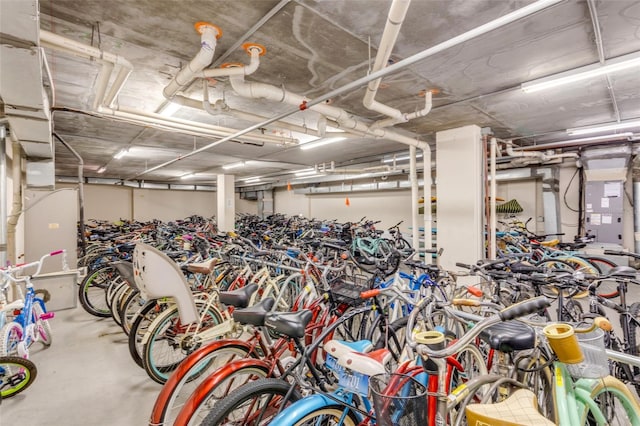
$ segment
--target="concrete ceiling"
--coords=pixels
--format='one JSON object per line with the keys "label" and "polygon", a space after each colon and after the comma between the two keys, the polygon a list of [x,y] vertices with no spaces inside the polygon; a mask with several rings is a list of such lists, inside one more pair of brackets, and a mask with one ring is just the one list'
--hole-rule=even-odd
{"label": "concrete ceiling", "polygon": [[[214,66],[226,62],[248,63],[247,52],[234,46],[239,40],[260,43],[267,49],[256,72],[245,80],[267,83],[313,99],[366,75],[371,59],[375,58],[391,0],[206,1],[202,0],[40,0],[40,28],[119,55],[130,61],[134,69],[115,102],[118,107],[158,113],[166,103],[161,91],[176,73],[195,56],[201,45],[193,24],[198,21],[209,21],[224,30],[214,53]],[[433,142],[436,131],[472,124],[492,128],[499,137],[520,139],[526,143],[540,143],[567,139],[565,128],[640,118],[640,67],[612,74],[610,91],[605,77],[598,77],[549,91],[525,94],[519,84],[599,62],[593,21],[586,1],[566,1],[431,57],[384,78],[377,100],[408,113],[420,109],[424,103],[421,90],[438,89],[431,114],[394,127],[422,141]],[[187,154],[216,140],[137,125],[90,114],[100,63],[46,48],[55,90],[54,130],[85,159],[85,176],[124,179],[138,178],[146,169]],[[375,164],[385,154],[407,151],[407,146],[386,139],[354,138],[322,148],[307,150],[285,144],[227,142],[143,176],[147,181],[182,182],[179,177],[195,171],[199,175],[192,182],[210,182],[225,164],[252,160],[245,167],[233,170],[238,178],[271,175],[333,161],[340,165]],[[534,2],[507,0],[413,0],[391,56],[391,64]],[[602,34],[602,47],[606,59],[640,51],[640,1],[597,1],[593,1]],[[224,98],[229,108],[270,117],[293,108],[289,105],[239,97],[224,77],[208,82],[211,101]],[[254,124],[229,114],[211,114],[184,106],[172,116],[240,130]],[[332,99],[331,103],[368,123],[385,117],[363,107],[364,86]],[[58,142],[54,153],[57,176],[75,176],[77,160]],[[320,115],[307,109],[283,120],[315,129]],[[265,135],[291,137],[290,131],[275,125],[260,130]],[[185,95],[202,100],[202,87],[200,80],[185,91]],[[132,154],[118,161],[112,156],[127,146]],[[242,36],[259,21],[265,21],[245,40]]]}

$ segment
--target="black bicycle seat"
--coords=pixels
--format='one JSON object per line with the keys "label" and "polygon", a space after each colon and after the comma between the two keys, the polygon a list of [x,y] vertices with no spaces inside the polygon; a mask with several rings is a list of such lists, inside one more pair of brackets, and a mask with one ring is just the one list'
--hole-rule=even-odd
{"label": "black bicycle seat", "polygon": [[506,321],[490,327],[481,332],[480,338],[489,344],[492,349],[505,353],[509,353],[515,351],[531,349],[535,348],[536,338],[535,332],[533,328],[519,321]]}
{"label": "black bicycle seat", "polygon": [[625,266],[616,266],[609,270],[606,276],[609,277],[630,278],[635,279],[638,275],[638,270],[631,267]]}
{"label": "black bicycle seat", "polygon": [[268,312],[272,309],[275,303],[275,299],[271,297],[267,297],[256,304],[250,307],[234,310],[233,315],[234,320],[242,324],[247,324],[256,326],[260,326],[264,325],[265,317]]}
{"label": "black bicycle seat", "polygon": [[310,321],[313,315],[312,311],[308,310],[304,310],[296,312],[270,312],[266,315],[264,323],[266,326],[280,334],[295,338],[301,338],[305,336],[305,328]]}
{"label": "black bicycle seat", "polygon": [[248,306],[250,298],[257,289],[259,285],[252,283],[236,290],[228,291],[219,293],[219,298],[220,302],[226,305],[230,305],[239,308],[245,308]]}

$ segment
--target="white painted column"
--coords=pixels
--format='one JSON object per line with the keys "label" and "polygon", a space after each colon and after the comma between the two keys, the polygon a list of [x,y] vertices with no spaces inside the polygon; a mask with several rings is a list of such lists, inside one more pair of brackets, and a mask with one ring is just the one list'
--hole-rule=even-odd
{"label": "white painted column", "polygon": [[234,175],[217,174],[217,214],[216,218],[218,230],[225,232],[235,230],[235,179]]}
{"label": "white painted column", "polygon": [[482,258],[484,241],[483,222],[484,211],[482,202],[484,186],[481,129],[477,125],[472,125],[436,133],[437,230],[437,247],[444,249],[440,264],[446,269],[460,269],[455,266],[455,262],[473,263]]}

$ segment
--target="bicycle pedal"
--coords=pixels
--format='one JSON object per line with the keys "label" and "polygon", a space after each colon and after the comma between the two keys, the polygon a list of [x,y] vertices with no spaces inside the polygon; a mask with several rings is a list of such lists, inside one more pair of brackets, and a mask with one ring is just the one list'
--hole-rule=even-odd
{"label": "bicycle pedal", "polygon": [[43,320],[47,320],[52,318],[56,315],[55,314],[54,312],[48,312],[41,315],[40,314],[40,319]]}

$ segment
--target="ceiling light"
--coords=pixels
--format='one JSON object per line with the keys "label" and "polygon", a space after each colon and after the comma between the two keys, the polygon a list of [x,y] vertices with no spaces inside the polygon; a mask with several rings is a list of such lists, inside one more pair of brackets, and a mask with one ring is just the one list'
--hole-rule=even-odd
{"label": "ceiling light", "polygon": [[[390,163],[394,162],[394,159],[396,162],[400,161],[404,161],[410,159],[410,156],[406,155],[408,156],[399,156],[399,157],[383,159],[382,162],[385,163]],[[422,154],[416,154],[416,158],[422,158]]]}
{"label": "ceiling light", "polygon": [[117,160],[121,159],[129,153],[129,149],[127,147],[126,149],[122,149],[122,150],[115,154],[113,158]]}
{"label": "ceiling light", "polygon": [[614,59],[606,61],[604,65],[597,63],[558,74],[545,78],[522,84],[521,89],[526,93],[531,93],[556,87],[619,71],[640,66],[640,54],[634,53]]}
{"label": "ceiling light", "polygon": [[101,174],[105,172],[106,170],[106,166],[104,166],[100,167],[97,171],[97,173]]}
{"label": "ceiling light", "polygon": [[306,150],[315,148],[342,141],[346,139],[345,137],[331,137],[333,138],[328,138],[320,139],[307,143],[299,145],[301,150]]}
{"label": "ceiling light", "polygon": [[166,116],[171,116],[181,108],[181,105],[173,102],[168,102],[165,106],[161,111],[160,114]]}
{"label": "ceiling light", "polygon": [[606,124],[595,126],[576,128],[567,129],[567,134],[572,135],[582,135],[601,132],[632,128],[636,127],[640,127],[640,119],[637,120],[623,121],[622,122]]}
{"label": "ceiling light", "polygon": [[243,167],[247,164],[244,162],[237,162],[239,163],[234,163],[222,166],[223,169],[226,170],[238,168]]}
{"label": "ceiling light", "polygon": [[197,175],[194,173],[190,173],[185,175],[184,175],[179,178],[183,180],[193,178]]}

